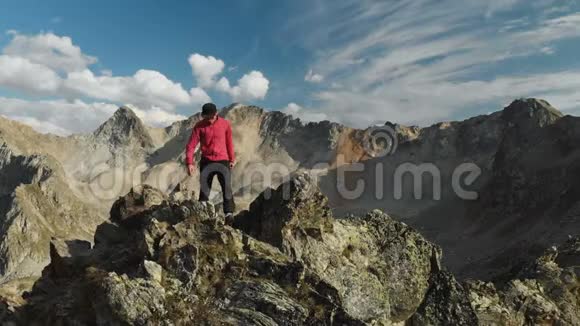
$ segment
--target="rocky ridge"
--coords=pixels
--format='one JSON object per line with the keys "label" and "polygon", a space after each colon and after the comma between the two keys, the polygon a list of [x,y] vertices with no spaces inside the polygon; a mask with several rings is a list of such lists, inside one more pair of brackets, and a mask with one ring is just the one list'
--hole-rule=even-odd
{"label": "rocky ridge", "polygon": [[[0,235],[6,249],[0,252],[0,265],[13,266],[0,269],[0,283],[19,277],[37,277],[48,260],[47,241],[52,237],[67,239],[73,234],[80,239],[89,240],[97,224],[107,218],[108,210],[115,199],[135,185],[143,183],[153,185],[167,194],[177,186],[191,190],[187,198],[197,191],[197,182],[193,182],[196,176],[187,179],[183,167],[184,149],[194,123],[199,119],[199,114],[165,128],[146,127],[128,105],[120,108],[93,133],[63,137],[39,134],[27,126],[0,117],[0,142],[4,154],[0,157],[2,198],[0,202],[0,231],[19,230],[24,233],[23,225],[30,225],[30,229],[43,230],[41,234],[32,233],[28,236],[18,236],[18,243],[10,242],[15,238],[4,233]],[[231,106],[221,112],[234,122],[234,137],[238,154],[238,167],[234,172],[234,188],[237,192],[238,206],[242,208],[266,187],[281,182],[281,178],[301,165],[300,159],[292,157],[293,153],[304,153],[295,145],[290,151],[292,133],[300,132],[305,126],[300,122],[280,113],[268,112],[257,107]],[[334,133],[335,124],[327,125],[321,122],[319,129],[315,123],[308,130],[317,130],[319,136],[309,139],[312,150],[319,152],[328,160],[332,160],[337,147],[329,139]],[[240,171],[260,171],[272,162],[274,167],[283,167],[276,179],[253,181]],[[30,193],[40,182],[35,175],[44,171],[52,176],[47,178],[58,182],[41,181],[44,199],[30,200],[38,195]],[[28,213],[18,213],[23,219],[16,219],[12,215],[22,211],[14,194],[20,194],[21,202],[27,202]],[[79,232],[65,231],[60,223],[75,227]],[[52,202],[52,192],[59,198],[58,204]],[[301,132],[304,136],[300,141],[306,139],[309,132]],[[65,213],[70,209],[79,211],[75,213]],[[44,210],[56,205],[57,210]],[[25,261],[32,261],[25,266],[20,263]],[[78,220],[68,221],[69,217]]]}
{"label": "rocky ridge", "polygon": [[313,178],[305,173],[298,173],[271,193],[268,199],[263,193],[247,211],[237,215],[233,226],[227,226],[211,204],[187,200],[180,202],[171,201],[160,191],[147,186],[136,188],[113,205],[110,220],[100,225],[95,235],[94,247],[80,250],[68,257],[63,257],[55,246],[51,245],[51,261],[34,287],[22,300],[4,298],[0,311],[3,321],[32,325],[59,324],[92,325],[177,325],[181,324],[216,325],[516,325],[543,324],[578,325],[580,239],[571,239],[559,248],[553,248],[510,280],[498,285],[483,282],[459,283],[441,264],[441,250],[413,229],[380,211],[374,211],[355,219],[336,219],[331,216],[325,196],[320,193]]}
{"label": "rocky ridge", "polygon": [[[367,258],[388,271],[378,276],[363,267],[366,261],[347,261],[341,269],[330,268],[339,261],[333,255],[341,249],[348,254],[352,248],[343,249],[347,240],[327,234],[347,234],[361,225],[336,221],[364,220],[370,209],[380,208],[395,220],[403,221],[444,249],[443,262],[454,274],[443,271],[425,276],[421,284],[429,283],[425,295],[413,290],[422,301],[413,319],[429,320],[438,314],[453,315],[460,312],[442,312],[457,306],[466,307],[465,290],[471,296],[482,291],[494,305],[474,311],[480,321],[488,314],[508,314],[507,320],[523,321],[528,304],[505,298],[532,294],[545,306],[538,315],[549,319],[547,313],[574,324],[555,297],[533,288],[553,286],[538,281],[536,276],[520,273],[548,247],[562,243],[580,234],[580,192],[576,181],[580,176],[580,121],[577,117],[565,116],[543,100],[521,98],[501,111],[456,122],[446,122],[423,128],[386,123],[396,131],[399,145],[395,154],[379,158],[368,152],[368,130],[359,130],[328,122],[305,123],[279,112],[269,112],[254,106],[232,105],[220,113],[233,122],[235,146],[238,152],[238,165],[234,171],[234,186],[239,206],[249,210],[240,214],[236,225],[243,233],[272,246],[290,260],[309,260],[314,270],[338,291],[367,285],[355,282],[344,285],[332,278],[342,275],[360,275],[376,288],[366,300],[380,302],[380,293],[394,291],[382,283],[393,272],[379,262],[397,258],[373,254]],[[13,302],[21,302],[17,294],[30,289],[50,259],[49,243],[53,243],[55,252],[66,258],[91,245],[96,226],[108,218],[112,202],[138,182],[159,188],[164,197],[178,186],[179,192],[169,195],[169,202],[177,205],[195,197],[195,178],[185,178],[183,167],[183,148],[198,114],[165,128],[146,127],[128,106],[120,109],[94,133],[64,137],[38,134],[28,127],[0,117],[0,296],[16,297]],[[376,199],[372,190],[358,198],[344,201],[336,192],[336,168],[348,162],[363,162],[365,171],[348,173],[346,183],[349,189],[357,179],[373,186],[377,180],[374,165],[381,162],[385,167],[384,185],[393,185],[392,171],[403,162],[433,163],[440,169],[443,182],[442,201],[430,200],[432,181],[423,179],[423,200],[413,199],[413,183],[403,182],[403,200]],[[311,198],[318,203],[314,212],[305,211],[300,200],[284,199],[275,205],[263,191],[279,186],[287,175],[301,169],[315,169],[323,195],[317,198],[318,188],[308,188],[309,182],[299,181],[292,198]],[[477,191],[479,197],[473,201],[457,200],[449,181],[454,168],[464,162],[474,163],[482,169],[482,176],[468,189]],[[374,252],[376,237],[372,228],[354,239],[360,246],[353,249]],[[118,172],[124,177],[121,187],[95,194],[94,187],[113,181]],[[246,177],[265,170],[275,176],[269,180],[253,180]],[[390,300],[380,308],[373,307],[375,312],[395,311]],[[506,286],[519,275],[534,281]],[[373,314],[358,312],[344,306],[344,311],[359,318]],[[557,262],[559,274],[576,267]],[[462,281],[469,278],[483,280],[472,288]],[[427,269],[425,261],[418,265],[401,264],[410,268]],[[408,313],[400,312],[387,318],[402,319]],[[261,222],[254,225],[243,223],[243,217]],[[143,171],[138,180],[132,179],[138,166]],[[467,322],[474,314],[460,313]],[[454,302],[446,306],[427,302]],[[450,281],[449,275],[456,275],[456,284]],[[355,294],[347,300],[362,300]],[[298,219],[294,216],[310,216],[315,218]],[[333,242],[319,243],[321,237]],[[562,291],[559,285],[549,291]],[[575,296],[573,287],[565,290]],[[315,163],[326,163],[322,169]]]}
{"label": "rocky ridge", "polygon": [[[383,209],[416,228],[430,240],[442,246],[446,253],[445,263],[461,278],[476,278],[492,280],[519,268],[541,254],[544,248],[564,242],[568,237],[580,235],[580,189],[577,181],[580,177],[580,118],[562,114],[547,102],[539,99],[518,99],[500,111],[460,121],[444,122],[428,127],[410,130],[398,127],[408,137],[400,138],[396,154],[363,161],[361,172],[353,171],[345,175],[346,189],[355,189],[357,182],[364,182],[366,189],[360,196],[345,201],[337,189],[338,172],[331,170],[321,181],[322,190],[330,199],[330,203],[337,215],[362,212],[371,207]],[[476,194],[472,199],[460,199],[453,182],[453,175],[464,163],[476,168],[479,173],[473,184],[462,184],[462,188]],[[436,170],[434,176],[429,172],[414,177],[409,173],[403,180],[396,180],[396,170],[408,165]],[[414,179],[418,179],[422,186],[416,199]],[[402,198],[395,197],[395,186],[399,181]],[[377,187],[384,191],[381,198],[377,196]],[[382,166],[378,175],[376,166]]]}
{"label": "rocky ridge", "polygon": [[0,217],[0,233],[0,283],[36,275],[49,261],[49,251],[47,246],[52,240],[63,245],[67,241],[81,239],[90,241],[98,224],[105,220],[95,210],[95,206],[85,203],[77,197],[69,187],[68,182],[63,176],[62,166],[50,157],[39,155],[24,156],[16,154],[4,143],[0,148]]}

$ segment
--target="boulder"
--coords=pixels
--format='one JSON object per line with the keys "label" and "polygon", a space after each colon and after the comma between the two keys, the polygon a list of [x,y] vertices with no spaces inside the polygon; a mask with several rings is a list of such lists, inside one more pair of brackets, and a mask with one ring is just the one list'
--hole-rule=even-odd
{"label": "boulder", "polygon": [[305,172],[294,175],[292,179],[273,190],[264,193],[252,203],[249,210],[240,214],[233,225],[250,235],[279,248],[283,253],[300,262],[337,290],[345,309],[350,315],[367,322],[375,320],[396,322],[407,320],[421,303],[428,289],[430,276],[440,269],[441,249],[426,240],[416,231],[404,224],[396,221],[381,211],[373,211],[364,216],[338,220],[333,218],[325,196],[321,193],[314,178]]}

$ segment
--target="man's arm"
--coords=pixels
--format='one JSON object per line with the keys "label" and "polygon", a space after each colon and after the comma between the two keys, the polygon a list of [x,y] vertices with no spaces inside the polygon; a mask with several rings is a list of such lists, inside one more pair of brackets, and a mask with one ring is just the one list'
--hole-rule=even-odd
{"label": "man's arm", "polygon": [[230,163],[230,168],[231,166],[232,168],[235,163],[235,155],[233,143],[231,126],[228,122],[228,125],[226,131],[226,146]]}
{"label": "man's arm", "polygon": [[200,138],[199,133],[199,129],[196,124],[193,129],[189,140],[186,147],[186,163],[189,167],[189,165],[193,165],[193,156],[196,147],[199,142]]}

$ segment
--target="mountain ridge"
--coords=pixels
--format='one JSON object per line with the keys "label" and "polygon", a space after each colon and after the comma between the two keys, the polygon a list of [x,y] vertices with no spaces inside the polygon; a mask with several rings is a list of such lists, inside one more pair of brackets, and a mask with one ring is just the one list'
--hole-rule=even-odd
{"label": "mountain ridge", "polygon": [[[500,111],[459,121],[437,123],[427,127],[406,126],[390,122],[384,124],[395,131],[399,144],[395,154],[377,158],[376,152],[369,152],[370,128],[362,130],[327,121],[306,123],[282,112],[268,111],[258,107],[234,104],[220,110],[220,114],[231,120],[238,159],[232,180],[239,209],[244,210],[263,190],[280,185],[286,176],[297,170],[314,168],[324,194],[329,197],[330,206],[336,216],[344,216],[373,208],[382,209],[420,230],[428,239],[442,246],[447,253],[444,260],[459,277],[475,276],[486,281],[500,276],[514,266],[499,262],[512,250],[533,245],[534,251],[522,257],[528,260],[538,255],[540,250],[563,239],[567,230],[575,232],[580,224],[574,209],[576,188],[566,180],[576,174],[579,118],[565,116],[542,100],[521,98]],[[168,193],[184,182],[193,193],[198,192],[197,174],[188,178],[183,165],[184,149],[194,123],[201,118],[198,113],[164,128],[147,127],[129,107],[123,107],[93,132],[65,137],[38,134],[31,128],[0,117],[0,141],[15,154],[30,158],[37,155],[49,157],[58,167],[56,189],[67,194],[64,206],[91,207],[95,221],[105,219],[113,202],[137,184],[147,184]],[[352,200],[344,200],[337,191],[336,170],[351,163],[362,163],[366,172],[353,172],[346,175],[345,186],[353,188],[358,179],[373,187],[378,184],[374,166],[380,162],[385,168],[384,185],[393,185],[391,172],[401,163],[431,162],[438,166],[445,181],[442,188],[443,201],[409,199],[413,193],[413,184],[403,182],[403,200],[374,199],[374,190]],[[560,192],[568,191],[560,202],[568,208],[557,206],[539,209],[532,219],[542,221],[549,210],[555,212],[552,219],[558,222],[547,226],[550,236],[544,239],[534,230],[516,237],[513,232],[518,229],[517,214],[504,215],[511,210],[519,214],[525,210],[521,201],[503,201],[498,194],[509,192],[537,198],[543,188],[549,189],[549,198],[559,198]],[[471,189],[479,192],[479,199],[473,202],[457,200],[449,181],[454,168],[465,162],[476,163],[484,172]],[[7,196],[13,192],[17,184],[35,184],[24,172],[5,184]],[[505,235],[483,221],[501,220],[506,219]],[[543,183],[536,182],[541,174],[548,176],[562,185],[546,187],[546,176]],[[44,248],[38,255],[40,266],[48,262],[48,253]],[[527,180],[522,184],[531,191],[514,191],[517,179]],[[427,180],[423,189],[424,195],[430,196],[432,183]],[[490,208],[497,203],[504,203],[504,209],[494,211]],[[528,175],[520,176],[518,166],[525,166]],[[219,205],[219,193],[213,191],[212,200]],[[273,177],[267,179],[251,178],[266,173]],[[547,157],[552,157],[551,164],[538,164]],[[9,163],[5,155],[0,161],[0,167]],[[476,250],[480,242],[486,244],[484,250]],[[471,266],[478,266],[478,270],[464,271]],[[29,274],[38,277],[40,268]],[[565,171],[565,176],[558,176],[558,171]],[[532,241],[527,246],[521,239]],[[4,221],[8,229],[11,221]]]}

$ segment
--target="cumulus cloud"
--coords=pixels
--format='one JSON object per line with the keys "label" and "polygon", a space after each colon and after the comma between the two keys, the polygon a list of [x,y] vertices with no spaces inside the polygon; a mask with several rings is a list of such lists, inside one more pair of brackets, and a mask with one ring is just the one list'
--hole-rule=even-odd
{"label": "cumulus cloud", "polygon": [[80,47],[74,44],[71,38],[66,36],[58,36],[52,33],[41,33],[37,35],[23,35],[16,32],[11,32],[13,37],[9,44],[3,50],[4,54],[27,59],[34,63],[41,64],[57,71],[72,71],[83,70],[88,66],[97,62],[97,58],[82,53]]}
{"label": "cumulus cloud", "polygon": [[314,72],[311,68],[306,75],[305,74],[304,80],[308,82],[315,83],[319,83],[323,81],[324,80],[324,76],[320,74],[314,73]]}
{"label": "cumulus cloud", "polygon": [[25,58],[8,55],[0,55],[0,84],[11,88],[31,93],[54,93],[59,89],[61,82],[61,77],[51,69],[43,65],[32,62]]}
{"label": "cumulus cloud", "polygon": [[[234,101],[244,101],[260,99],[264,99],[269,89],[269,80],[264,76],[262,72],[254,70],[242,76],[238,81],[237,85],[233,86],[230,83],[228,78],[223,76],[217,79],[222,73],[225,67],[225,62],[212,56],[204,56],[194,52],[189,58],[189,62],[192,68],[193,74],[197,81],[198,85],[202,88],[212,88],[216,90],[230,95]],[[228,69],[229,72],[237,70],[237,66],[232,69]]]}
{"label": "cumulus cloud", "polygon": [[78,133],[90,131],[95,129],[112,115],[118,107],[114,104],[101,102],[89,103],[79,100],[70,101],[62,100],[48,100],[34,101],[11,98],[0,97],[0,114],[10,119],[22,122],[31,126],[37,130],[44,133],[52,133],[63,136],[73,133]]}
{"label": "cumulus cloud", "polygon": [[209,87],[213,87],[215,83],[216,76],[222,73],[225,66],[225,64],[223,61],[212,56],[205,56],[195,53],[189,56],[188,62],[191,66],[193,74],[196,78],[199,86],[203,88]]}
{"label": "cumulus cloud", "polygon": [[258,99],[264,99],[269,89],[269,80],[259,71],[251,71],[250,73],[246,74],[239,79],[237,86],[231,86],[227,78],[223,77],[217,82],[216,87],[217,90],[230,94],[235,101],[246,101]]}
{"label": "cumulus cloud", "polygon": [[326,120],[330,120],[326,113],[313,111],[313,110],[306,109],[295,103],[291,102],[286,107],[281,110],[281,112],[291,115],[305,122],[316,122]]}
{"label": "cumulus cloud", "polygon": [[138,71],[132,76],[115,77],[105,75],[95,76],[92,71],[85,69],[86,70],[69,73],[64,83],[64,87],[66,91],[78,95],[89,96],[96,99],[101,99],[123,103],[132,103],[141,106],[159,106],[172,110],[175,106],[189,104],[191,101],[190,94],[184,90],[180,83],[175,83],[162,74],[156,71],[143,69]]}
{"label": "cumulus cloud", "polygon": [[90,67],[97,62],[97,58],[86,54],[68,37],[43,32],[37,35],[24,35],[14,31],[9,31],[12,38],[2,50],[0,57],[0,86],[36,95],[47,95],[53,98],[62,98],[47,100],[28,100],[0,97],[0,114],[28,124],[43,132],[49,132],[61,135],[91,131],[112,114],[119,105],[133,104],[136,113],[147,125],[164,126],[186,117],[174,111],[180,107],[203,104],[212,101],[206,90],[215,90],[227,93],[237,100],[263,99],[268,92],[269,81],[260,71],[252,71],[242,76],[234,86],[230,85],[226,77],[216,80],[224,71],[225,65],[223,61],[211,56],[192,54],[188,60],[198,84],[188,90],[179,83],[172,80],[160,72],[154,70],[140,69],[132,75],[122,76],[114,75],[112,71],[105,69],[96,74]]}
{"label": "cumulus cloud", "polygon": [[189,92],[184,89],[180,83],[174,82],[158,71],[141,69],[131,76],[114,76],[111,70],[103,70],[99,76],[87,67],[98,60],[94,57],[84,54],[80,48],[67,36],[59,36],[52,33],[41,33],[37,35],[23,35],[16,32],[8,32],[13,38],[2,51],[4,55],[0,55],[0,86],[32,93],[45,94],[70,98],[85,97],[112,102],[119,104],[132,103],[144,108],[157,107],[167,110],[172,110],[181,105],[197,104],[211,100],[209,96],[202,88],[194,87]]}
{"label": "cumulus cloud", "polygon": [[[72,134],[89,132],[97,129],[99,125],[109,119],[118,108],[116,104],[101,102],[94,102],[90,103],[80,100],[67,101],[62,99],[56,100],[28,100],[0,97],[0,115],[26,124],[43,133],[50,133],[62,136],[66,136]],[[128,105],[145,124],[157,127],[164,127],[176,121],[183,120],[188,117],[179,114],[173,113],[157,107],[143,109],[133,105]]]}
{"label": "cumulus cloud", "polygon": [[171,124],[176,121],[187,119],[187,117],[183,115],[168,112],[158,107],[153,107],[149,109],[145,110],[139,108],[133,105],[128,105],[143,122],[148,125],[156,127],[165,127]]}
{"label": "cumulus cloud", "polygon": [[206,92],[206,91],[199,87],[193,87],[195,88],[191,88],[189,93],[191,98],[190,103],[193,104],[203,104],[211,101],[211,99],[207,93]]}

